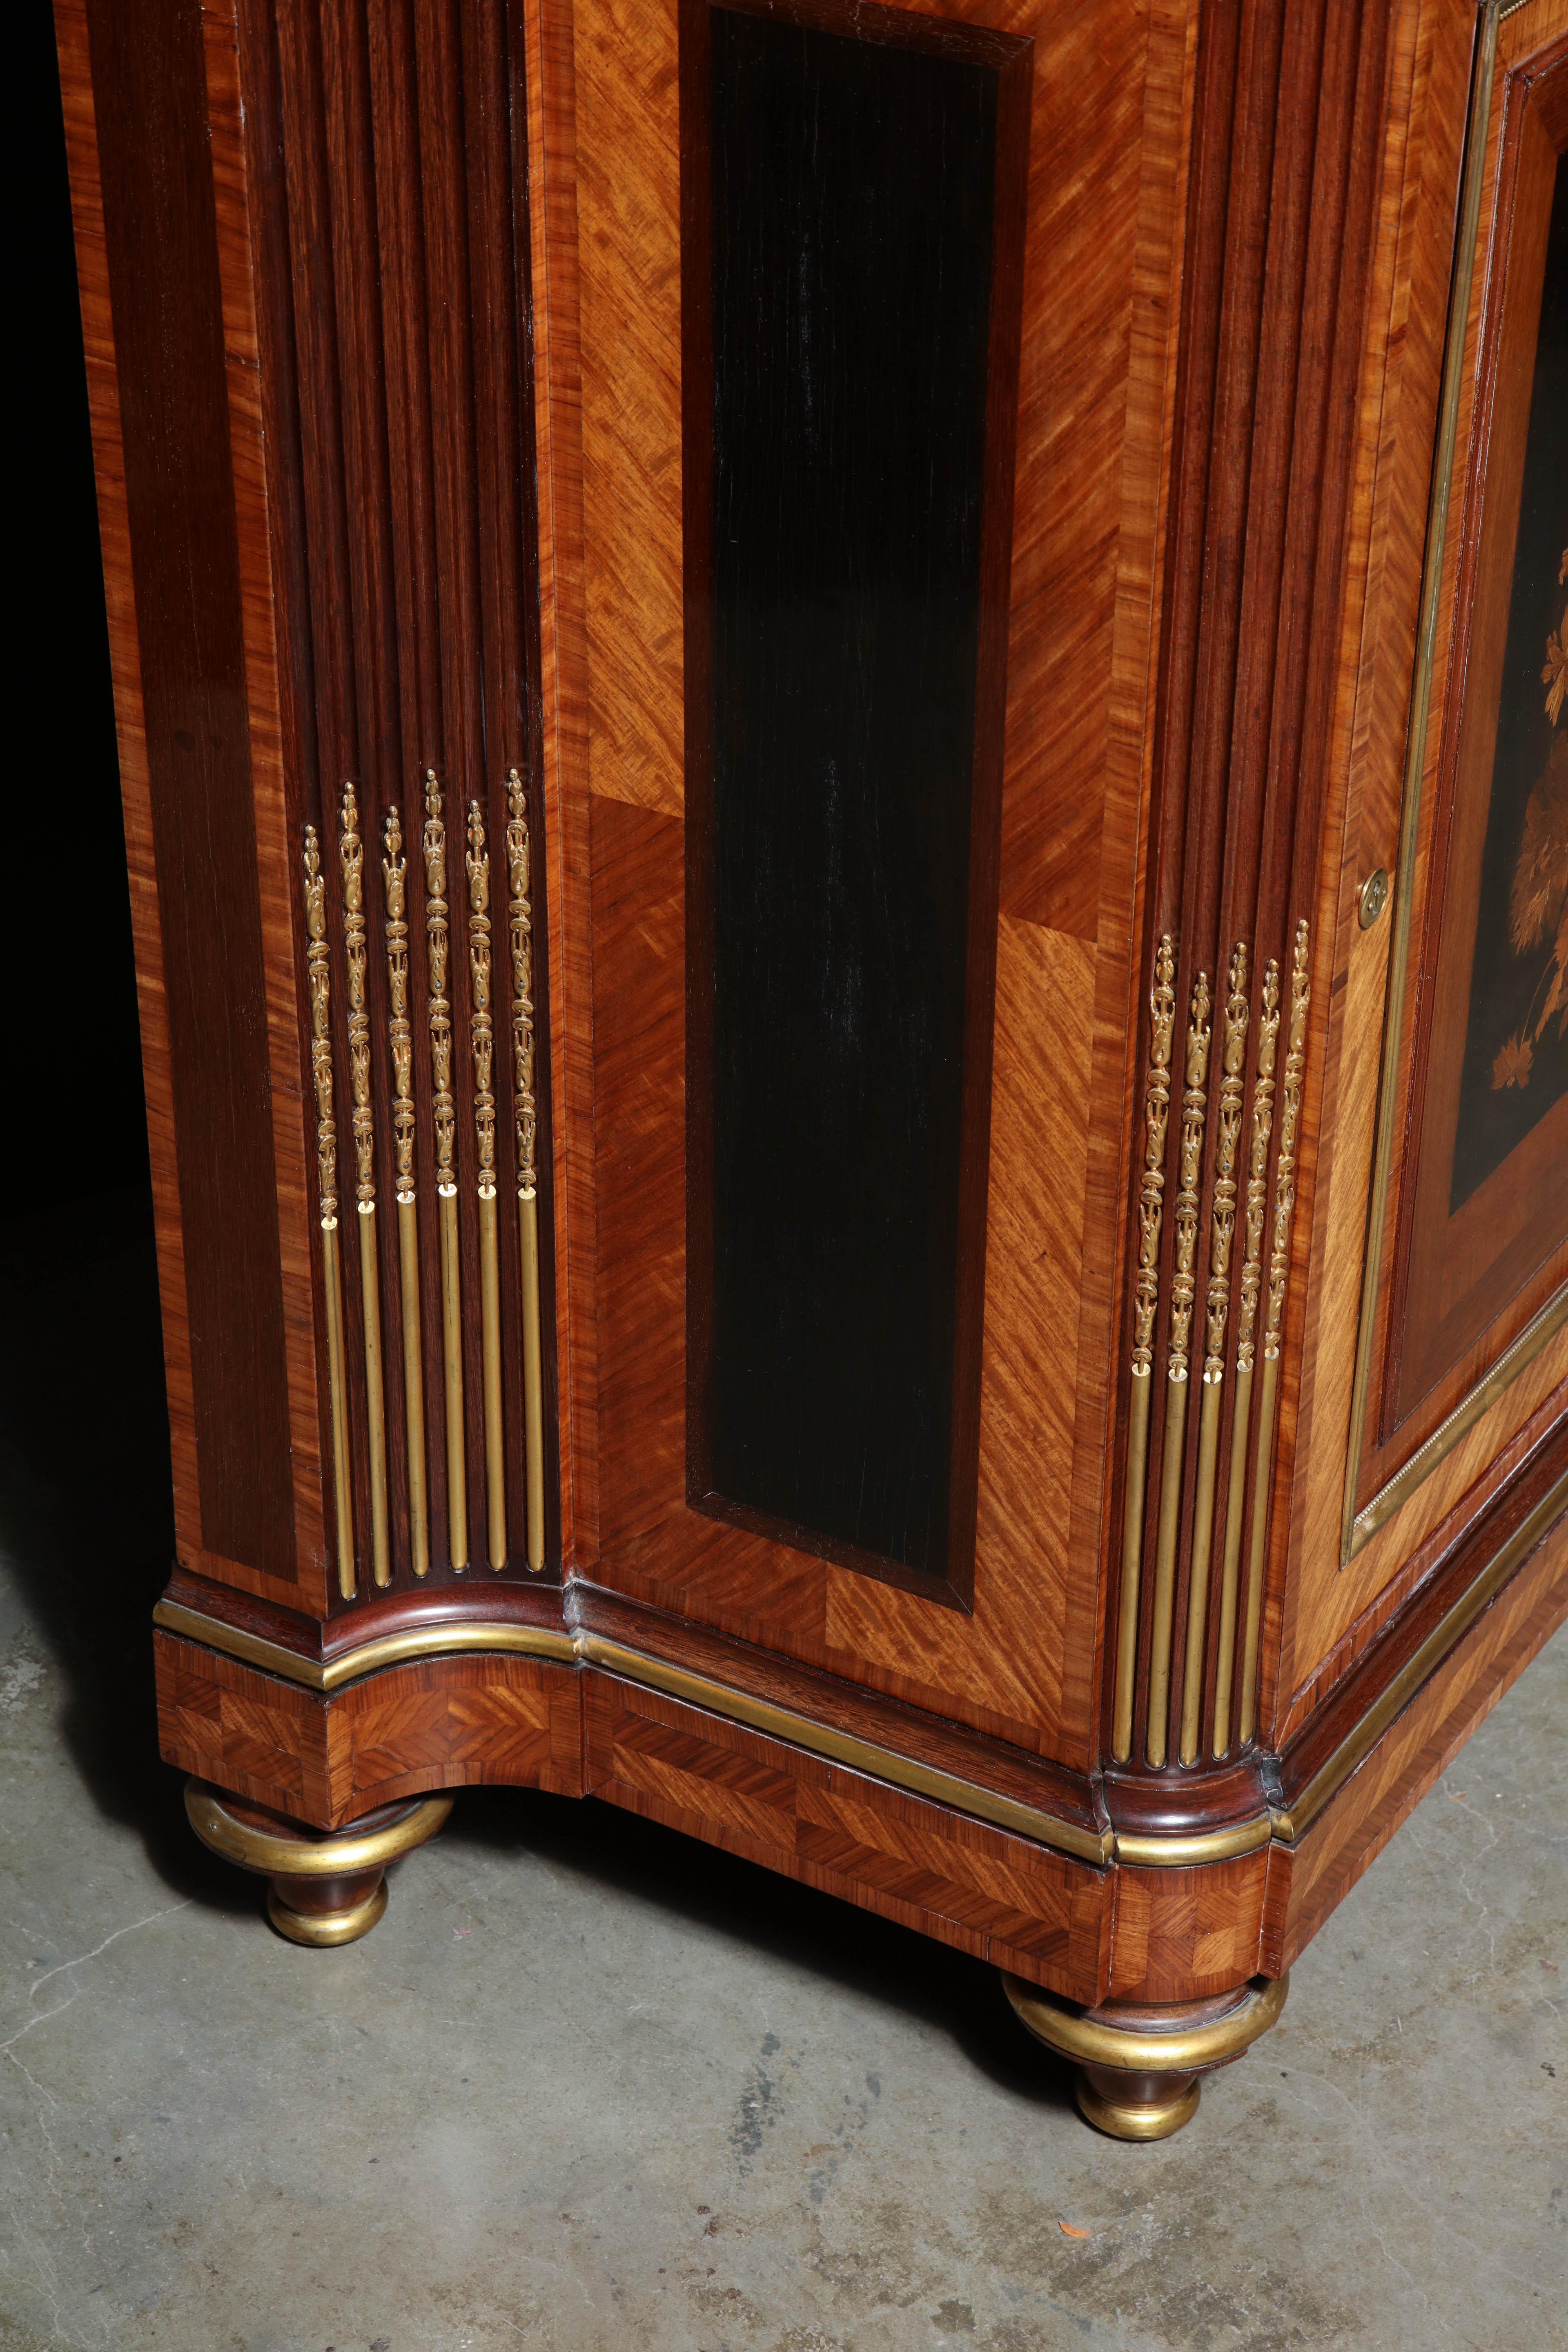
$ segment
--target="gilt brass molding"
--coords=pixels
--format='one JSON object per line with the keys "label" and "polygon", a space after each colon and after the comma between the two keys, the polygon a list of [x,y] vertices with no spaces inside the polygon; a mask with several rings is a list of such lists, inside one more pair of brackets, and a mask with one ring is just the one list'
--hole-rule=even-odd
{"label": "gilt brass molding", "polygon": [[479,1654],[531,1656],[573,1669],[592,1666],[673,1697],[1096,1866],[1190,1868],[1232,1860],[1273,1843],[1291,1846],[1368,1754],[1401,1710],[1435,1673],[1568,1503],[1566,1473],[1480,1570],[1395,1680],[1360,1720],[1289,1808],[1268,1808],[1211,1831],[1163,1835],[1086,1828],[860,1738],[589,1631],[511,1624],[446,1622],[410,1628],[358,1644],[326,1661],[313,1660],[177,1601],[160,1600],[153,1613],[155,1626],[329,1697],[373,1675],[414,1663]]}
{"label": "gilt brass molding", "polygon": [[184,1795],[186,1815],[202,1843],[231,1863],[256,1873],[296,1878],[350,1877],[384,1867],[435,1835],[452,1811],[456,1794],[443,1792],[416,1801],[397,1819],[374,1831],[331,1832],[316,1837],[269,1832],[238,1819],[228,1811],[221,1790],[193,1778],[187,1780]]}
{"label": "gilt brass molding", "polygon": [[1254,1988],[1233,2010],[1203,2024],[1167,2032],[1143,2032],[1114,2026],[1067,2007],[1033,1984],[1003,1970],[1003,1980],[1010,2003],[1029,2031],[1054,2051],[1074,2062],[1133,2072],[1184,2074],[1208,2069],[1237,2057],[1277,2021],[1289,1994],[1289,1973]]}
{"label": "gilt brass molding", "polygon": [[1288,1808],[1279,1813],[1276,1833],[1284,1843],[1294,1843],[1371,1752],[1380,1738],[1454,1649],[1513,1573],[1568,1506],[1568,1475],[1560,1476],[1465,1591],[1458,1598],[1424,1643]]}

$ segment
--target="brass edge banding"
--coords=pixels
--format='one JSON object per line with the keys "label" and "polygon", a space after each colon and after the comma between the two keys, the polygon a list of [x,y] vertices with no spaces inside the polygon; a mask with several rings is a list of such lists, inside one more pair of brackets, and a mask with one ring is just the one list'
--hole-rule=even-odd
{"label": "brass edge banding", "polygon": [[1281,1842],[1294,1843],[1365,1759],[1395,1717],[1425,1685],[1568,1505],[1568,1472],[1560,1476],[1468,1588],[1457,1601],[1405,1666],[1279,1819]]}
{"label": "brass edge banding", "polygon": [[1273,1814],[1268,1810],[1220,1830],[1164,1836],[1113,1832],[1113,1859],[1126,1866],[1181,1868],[1227,1861],[1258,1850],[1269,1843],[1274,1833]]}
{"label": "brass edge banding", "polygon": [[1568,1321],[1568,1284],[1562,1286],[1489,1370],[1356,1517],[1346,1564],[1395,1512],[1413,1491],[1488,1411]]}
{"label": "brass edge banding", "polygon": [[1172,934],[1159,940],[1150,999],[1151,1035],[1145,1088],[1145,1154],[1139,1197],[1140,1255],[1136,1289],[1122,1552],[1111,1753],[1118,1763],[1129,1760],[1131,1746],[1154,1328],[1156,1315],[1170,1086],[1170,1059],[1174,1021],[1174,961]]}
{"label": "brass edge banding", "polygon": [[1241,2054],[1276,2021],[1286,2002],[1289,1973],[1253,1990],[1235,2009],[1219,2018],[1184,2031],[1146,2033],[1117,2027],[1078,2014],[1036,1987],[1003,1970],[1007,1997],[1022,2022],[1047,2045],[1074,2062],[1138,2072],[1187,2073],[1215,2066]]}
{"label": "brass edge banding", "polygon": [[836,1760],[1093,1864],[1144,1867],[1191,1867],[1237,1857],[1272,1842],[1290,1845],[1456,1643],[1568,1502],[1565,1473],[1459,1599],[1385,1694],[1329,1759],[1291,1808],[1268,1811],[1215,1831],[1168,1837],[1088,1831],[854,1737],[824,1728],[794,1713],[736,1693],[728,1686],[593,1634],[521,1626],[449,1625],[414,1629],[365,1643],[323,1664],[178,1603],[162,1599],[153,1610],[153,1624],[328,1696],[365,1676],[406,1663],[472,1654],[535,1655],[573,1667],[591,1664]]}
{"label": "brass edge banding", "polygon": [[[1395,866],[1373,1162],[1351,1405],[1348,1456],[1342,1513],[1340,1566],[1347,1566],[1355,1550],[1355,1497],[1363,1447],[1394,1139],[1402,1118],[1398,1086],[1412,916],[1412,904],[1464,364],[1464,350],[1476,262],[1499,19],[1496,0],[1490,0],[1480,23],[1443,381],[1441,409],[1427,532],[1427,544]],[[1416,1482],[1412,1481],[1397,1497],[1403,1503]]]}
{"label": "brass edge banding", "polygon": [[817,1725],[806,1717],[591,1633],[577,1636],[577,1654],[583,1662],[675,1696],[836,1762],[856,1769],[1080,1859],[1100,1865],[1112,1858],[1113,1832],[1086,1830],[847,1734]]}
{"label": "brass edge banding", "polygon": [[342,1293],[338,1247],[337,1155],[330,1008],[331,973],[325,908],[325,886],[315,827],[306,824],[303,844],[304,905],[307,937],[307,976],[311,1014],[311,1067],[317,1113],[318,1188],[321,1243],[338,1580],[341,1596],[352,1599],[356,1586],[342,1333]]}
{"label": "brass edge banding", "polygon": [[455,1803],[455,1792],[443,1792],[416,1801],[408,1811],[386,1826],[363,1833],[328,1832],[319,1838],[272,1833],[235,1819],[221,1801],[221,1794],[195,1778],[187,1780],[184,1796],[187,1817],[203,1844],[240,1866],[271,1875],[326,1878],[349,1876],[385,1866],[426,1841],[444,1824]]}
{"label": "brass edge banding", "polygon": [[516,766],[509,770],[506,844],[509,875],[509,931],[512,972],[513,1092],[522,1326],[527,1562],[536,1571],[544,1566],[544,1479],[541,1316],[536,1163],[537,1113],[534,1088],[535,1055],[530,835],[524,786]]}
{"label": "brass edge banding", "polygon": [[1179,1163],[1179,1188],[1173,1207],[1174,1264],[1172,1276],[1165,1422],[1157,1533],[1145,1754],[1151,1768],[1163,1769],[1167,1756],[1173,1614],[1189,1391],[1189,1348],[1196,1290],[1195,1265],[1199,1223],[1199,1191],[1206,1105],[1205,1087],[1211,1035],[1209,1018],[1212,1003],[1207,975],[1200,971],[1194,984],[1186,1044]]}

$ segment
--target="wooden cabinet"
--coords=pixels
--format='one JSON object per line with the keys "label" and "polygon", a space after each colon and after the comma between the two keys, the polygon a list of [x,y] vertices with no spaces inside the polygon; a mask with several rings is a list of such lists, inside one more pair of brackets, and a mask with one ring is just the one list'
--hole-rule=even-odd
{"label": "wooden cabinet", "polygon": [[274,1880],[273,1919],[304,1941],[345,1941],[380,1916],[380,1871],[482,1780],[604,1797],[895,1917],[1003,1967],[1024,2022],[1080,2064],[1084,2112],[1110,2131],[1157,2137],[1277,2014],[1289,1965],[1568,1601],[1568,718],[1565,713],[1568,19],[1562,0],[1175,5],[511,0],[58,0],[130,842],[173,1431],[179,1557],[156,1616],[162,1739],[208,1842]]}

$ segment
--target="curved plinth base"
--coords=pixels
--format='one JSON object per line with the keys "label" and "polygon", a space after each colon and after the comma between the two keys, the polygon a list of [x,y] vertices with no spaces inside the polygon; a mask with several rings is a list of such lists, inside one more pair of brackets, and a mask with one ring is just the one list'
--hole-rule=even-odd
{"label": "curved plinth base", "polygon": [[204,1844],[237,1866],[269,1878],[267,1914],[276,1930],[292,1942],[312,1948],[328,1948],[356,1941],[377,1925],[386,1907],[385,1867],[435,1833],[446,1822],[455,1800],[447,1794],[383,1807],[338,1832],[315,1832],[267,1810],[249,1805],[193,1777],[185,1786],[186,1814]]}
{"label": "curved plinth base", "polygon": [[1288,1975],[1271,1983],[1253,1983],[1205,2000],[1156,2007],[1110,2003],[1088,2011],[1076,2010],[1005,1970],[1002,1979],[1010,2002],[1025,2026],[1047,2047],[1078,2065],[1075,2096],[1081,2115],[1098,2129],[1120,2139],[1146,2140],[1168,2137],[1189,2121],[1199,2106],[1202,2074],[1237,2058],[1279,2018],[1289,1986]]}

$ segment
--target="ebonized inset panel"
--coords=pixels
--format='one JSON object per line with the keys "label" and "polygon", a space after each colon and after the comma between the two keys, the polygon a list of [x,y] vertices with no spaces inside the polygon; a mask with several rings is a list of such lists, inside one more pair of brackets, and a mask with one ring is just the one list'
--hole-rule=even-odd
{"label": "ebonized inset panel", "polygon": [[691,1501],[828,1556],[964,1600],[972,1581],[1006,590],[1028,68],[1027,45],[888,10],[783,15],[688,5],[682,26],[688,580],[689,1338]]}

